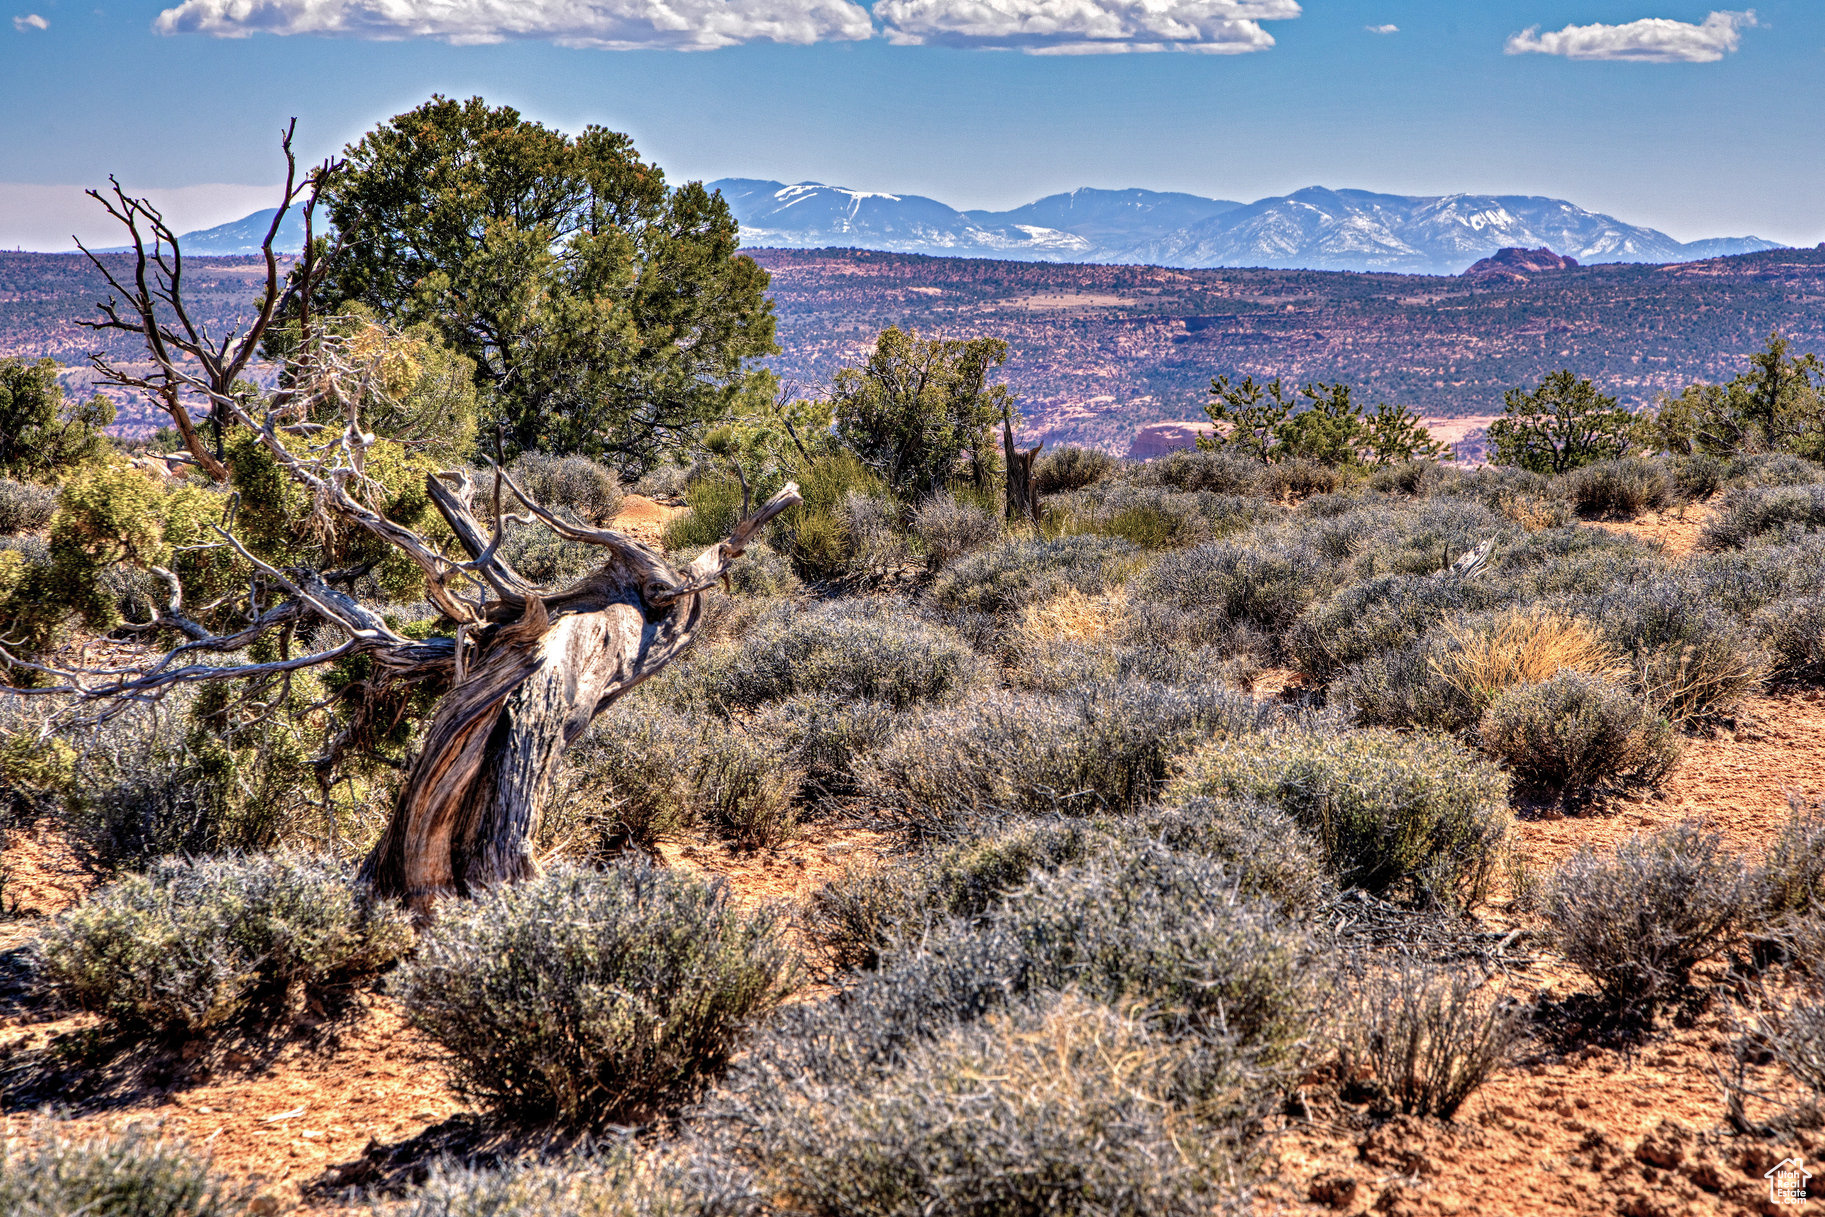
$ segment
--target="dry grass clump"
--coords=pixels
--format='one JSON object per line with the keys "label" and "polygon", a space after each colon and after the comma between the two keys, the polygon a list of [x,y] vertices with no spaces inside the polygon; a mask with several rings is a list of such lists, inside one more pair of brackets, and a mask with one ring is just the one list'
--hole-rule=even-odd
{"label": "dry grass clump", "polygon": [[1092,643],[1102,641],[1116,629],[1125,615],[1128,597],[1125,588],[1117,587],[1092,596],[1071,588],[1042,603],[1027,606],[1021,613],[1019,631],[1025,639],[1033,643],[1064,642]]}
{"label": "dry grass clump", "polygon": [[1686,986],[1691,969],[1720,950],[1745,913],[1748,885],[1739,860],[1723,851],[1720,838],[1689,821],[1654,836],[1632,836],[1608,855],[1585,849],[1562,867],[1548,886],[1543,910],[1566,957],[1596,982],[1600,992],[1620,1013],[1649,1021],[1656,1006]]}
{"label": "dry grass clump", "polygon": [[601,872],[560,868],[531,881],[479,893],[449,908],[399,972],[397,986],[411,1023],[448,1051],[453,1080],[460,1093],[512,1117],[588,1126],[643,1120],[692,1100],[740,1046],[753,1024],[781,1001],[794,987],[794,965],[778,919],[769,912],[742,912],[731,904],[726,887],[635,861]]}
{"label": "dry grass clump", "polygon": [[0,1143],[0,1212],[10,1217],[234,1217],[247,1212],[247,1188],[228,1185],[213,1174],[208,1163],[156,1129],[133,1122],[117,1133],[86,1137],[63,1134],[48,1120],[32,1126],[36,1148],[22,1149]]}
{"label": "dry grass clump", "polygon": [[1542,683],[1564,670],[1614,679],[1626,677],[1628,669],[1593,629],[1580,619],[1547,607],[1536,605],[1503,610],[1487,621],[1446,621],[1439,631],[1451,645],[1429,656],[1427,661],[1440,678],[1479,709],[1502,693],[1517,686]]}
{"label": "dry grass clump", "polygon": [[164,860],[145,873],[109,885],[58,918],[42,935],[36,947],[43,983],[64,1000],[130,1027],[147,1027],[170,1033],[195,1033],[230,1022],[262,1002],[330,996],[396,961],[413,944],[409,917],[393,904],[370,900],[336,867],[322,859],[295,854]]}
{"label": "dry grass clump", "polygon": [[1450,1119],[1472,1093],[1506,1063],[1523,1029],[1522,1010],[1492,994],[1484,976],[1465,967],[1447,967],[1407,959],[1352,989],[1339,1024],[1341,1070],[1348,1089],[1367,1094],[1371,1104],[1384,1115],[1396,1112]]}

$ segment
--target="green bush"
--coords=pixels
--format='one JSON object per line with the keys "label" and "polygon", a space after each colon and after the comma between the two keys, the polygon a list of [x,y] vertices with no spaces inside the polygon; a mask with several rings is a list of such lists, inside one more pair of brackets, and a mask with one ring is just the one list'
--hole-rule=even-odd
{"label": "green bush", "polygon": [[1475,904],[1484,895],[1507,835],[1506,781],[1493,767],[1448,737],[1400,734],[1376,729],[1338,732],[1302,730],[1213,743],[1187,756],[1165,796],[1169,799],[1207,797],[1258,800],[1281,808],[1320,840],[1328,867],[1340,883],[1415,906]]}
{"label": "green bush", "polygon": [[1519,1011],[1484,992],[1485,977],[1466,968],[1446,968],[1425,962],[1404,961],[1352,990],[1349,1007],[1340,1022],[1340,1066],[1352,1089],[1367,1092],[1371,1104],[1383,1114],[1396,1112],[1450,1119],[1470,1095],[1504,1065],[1523,1029]]}
{"label": "green bush", "polygon": [[558,456],[530,451],[518,459],[508,468],[515,480],[536,501],[553,511],[569,511],[587,524],[608,527],[620,511],[625,496],[618,476],[613,469],[580,456]]}
{"label": "green bush", "polygon": [[278,855],[166,861],[100,890],[47,927],[36,947],[44,983],[61,998],[126,1025],[193,1033],[230,1021],[261,1001],[295,993],[329,995],[391,964],[412,945],[408,915],[389,903],[369,901],[326,861],[301,855]]}
{"label": "green bush", "polygon": [[1273,710],[1246,695],[1206,687],[1173,688],[1132,681],[1085,687],[1049,698],[996,693],[947,709],[929,711],[900,731],[867,765],[865,783],[878,802],[917,825],[933,827],[1014,812],[1081,815],[1127,812],[1153,799],[1165,783],[1172,758],[1202,741],[1259,731],[1272,720]]}
{"label": "green bush", "polygon": [[0,535],[14,535],[41,530],[49,524],[57,506],[57,492],[55,488],[31,483],[22,483],[0,478]]}
{"label": "green bush", "polygon": [[1656,1004],[1685,986],[1693,966],[1719,951],[1739,921],[1749,892],[1738,860],[1722,851],[1720,838],[1689,821],[1652,837],[1633,836],[1607,855],[1584,849],[1560,869],[1548,886],[1543,910],[1564,955],[1595,981],[1601,993],[1620,1011],[1650,1020]]}
{"label": "green bush", "polygon": [[[822,583],[846,577],[858,570],[858,561],[870,558],[869,547],[850,532],[854,514],[850,508],[851,495],[891,505],[893,501],[886,484],[849,451],[839,449],[818,454],[808,467],[796,475],[803,503],[782,514],[770,529],[769,541],[790,560],[800,577],[811,583]],[[897,518],[898,509],[890,506],[888,514]]]}
{"label": "green bush", "polygon": [[726,887],[633,861],[605,872],[559,869],[538,879],[485,892],[447,911],[398,973],[397,987],[411,1023],[448,1051],[453,1080],[461,1093],[511,1117],[590,1125],[640,1121],[689,1101],[721,1070],[755,1023],[790,992],[794,967],[777,918],[766,912],[744,913],[731,906]]}
{"label": "green bush", "polygon": [[1032,473],[1034,491],[1042,495],[1063,493],[1085,488],[1110,476],[1118,467],[1115,459],[1101,450],[1061,445],[1046,451],[1035,462]]}
{"label": "green bush", "polygon": [[1638,457],[1624,457],[1585,465],[1565,475],[1563,482],[1564,491],[1578,513],[1583,516],[1632,518],[1645,510],[1662,508],[1670,502],[1674,483],[1661,463]]}
{"label": "green bush", "polygon": [[953,699],[971,684],[976,675],[977,658],[967,645],[943,628],[919,617],[904,605],[882,600],[831,601],[812,607],[788,606],[765,614],[736,646],[724,649],[696,663],[689,676],[699,695],[712,709],[753,708],[800,694],[815,693],[851,700],[875,700],[900,709],[918,703]]}
{"label": "green bush", "polygon": [[1601,677],[1566,670],[1542,683],[1517,686],[1498,695],[1482,716],[1478,731],[1484,748],[1508,765],[1523,788],[1554,797],[1565,806],[1578,806],[1625,789],[1656,784],[1675,768],[1683,747],[1673,728],[1629,691]]}
{"label": "green bush", "polygon": [[1195,1217],[1241,1202],[1229,1154],[1237,1131],[1202,1116],[1209,1092],[1224,1084],[1222,1062],[1105,1005],[1069,995],[1049,995],[914,1046],[892,1072],[823,1085],[795,1084],[760,1102],[743,1123],[742,1149],[770,1192],[784,1200],[779,1211],[823,1217],[979,1217],[990,1214],[1072,1217]]}
{"label": "green bush", "polygon": [[39,1142],[34,1148],[19,1148],[10,1136],[0,1147],[0,1212],[10,1217],[229,1217],[247,1212],[248,1195],[214,1177],[207,1163],[144,1124],[131,1123],[118,1133],[85,1138],[63,1134],[49,1121],[34,1125],[27,1140]]}
{"label": "green bush", "polygon": [[938,608],[1001,614],[1046,601],[1068,589],[1091,595],[1120,580],[1121,569],[1138,553],[1134,546],[1119,539],[1094,536],[1070,536],[1057,539],[1012,539],[967,556],[938,574],[927,591],[930,599]]}

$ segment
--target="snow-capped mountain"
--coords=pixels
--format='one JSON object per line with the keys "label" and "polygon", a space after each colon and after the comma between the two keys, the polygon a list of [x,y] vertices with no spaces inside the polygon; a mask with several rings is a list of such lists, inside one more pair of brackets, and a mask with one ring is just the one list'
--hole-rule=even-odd
{"label": "snow-capped mountain", "polygon": [[[725,179],[708,184],[728,201],[747,247],[855,248],[926,254],[1057,262],[1134,263],[1181,267],[1260,267],[1455,275],[1501,249],[1545,247],[1583,263],[1687,261],[1777,248],[1776,243],[1753,237],[1707,239],[1690,243],[1555,199],[1526,196],[1403,196],[1315,187],[1247,204],[1163,191],[1078,189],[1006,211],[961,211],[928,197],[870,192],[807,182],[789,185],[765,180]],[[223,226],[182,235],[184,251],[195,254],[256,254],[273,212],[265,210]],[[292,253],[302,246],[302,224],[295,210],[281,230],[277,247]]]}
{"label": "snow-capped mountain", "polygon": [[728,199],[748,245],[796,248],[840,247],[1031,260],[1153,264],[1180,267],[1254,266],[1453,275],[1504,247],[1545,247],[1585,262],[1676,262],[1777,248],[1775,243],[1750,236],[1682,243],[1664,233],[1582,209],[1562,200],[1525,196],[1402,196],[1315,187],[1249,204],[1141,190],[1077,190],[1009,211],[958,211],[928,197],[876,194],[809,183],[790,185],[748,179],[710,183]]}

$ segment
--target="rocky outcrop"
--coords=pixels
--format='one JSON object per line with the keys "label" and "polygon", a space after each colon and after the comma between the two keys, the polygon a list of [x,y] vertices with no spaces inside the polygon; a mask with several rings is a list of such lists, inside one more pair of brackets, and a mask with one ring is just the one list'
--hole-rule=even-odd
{"label": "rocky outcrop", "polygon": [[1530,275],[1576,268],[1580,263],[1574,258],[1563,256],[1546,247],[1531,249],[1509,247],[1475,263],[1464,272],[1464,277],[1484,281],[1490,280],[1526,284]]}

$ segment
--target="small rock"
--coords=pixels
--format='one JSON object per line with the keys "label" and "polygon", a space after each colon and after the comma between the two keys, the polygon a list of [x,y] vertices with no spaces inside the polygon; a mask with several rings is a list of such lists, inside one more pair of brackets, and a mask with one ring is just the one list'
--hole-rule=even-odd
{"label": "small rock", "polygon": [[1308,1190],[1308,1196],[1312,1201],[1337,1209],[1347,1208],[1354,1203],[1361,1186],[1360,1179],[1346,1172],[1332,1172],[1320,1176],[1313,1180]]}
{"label": "small rock", "polygon": [[1676,1168],[1682,1163],[1694,1136],[1692,1129],[1679,1121],[1669,1118],[1663,1120],[1645,1136],[1634,1152],[1636,1159],[1642,1163],[1666,1169]]}
{"label": "small rock", "polygon": [[271,1217],[281,1211],[281,1203],[278,1197],[270,1193],[262,1193],[249,1202],[248,1213],[255,1217]]}

